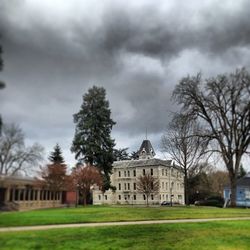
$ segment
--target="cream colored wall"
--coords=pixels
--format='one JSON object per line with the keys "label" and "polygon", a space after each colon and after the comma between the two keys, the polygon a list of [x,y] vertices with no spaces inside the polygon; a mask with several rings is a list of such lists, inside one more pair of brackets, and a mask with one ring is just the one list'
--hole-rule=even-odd
{"label": "cream colored wall", "polygon": [[[149,204],[159,204],[163,201],[170,201],[171,194],[173,195],[172,202],[178,202],[184,205],[184,195],[183,180],[183,176],[180,171],[174,169],[172,174],[170,171],[171,167],[161,166],[130,167],[122,166],[114,167],[112,176],[111,177],[111,184],[117,188],[115,192],[110,191],[106,191],[103,195],[101,191],[95,189],[93,192],[93,203],[96,204],[146,204],[146,202],[143,198],[143,194],[137,192],[137,190],[134,190],[134,184],[139,176],[143,175],[143,169],[145,169],[146,173],[151,173],[151,169],[153,169],[153,176],[158,178],[160,186],[159,194],[155,194],[153,197],[153,201],[149,196]],[[133,171],[136,170],[136,177],[134,177]],[[175,183],[174,184],[171,190],[171,183]],[[134,199],[134,195],[136,195],[136,200]],[[119,172],[120,171],[121,175],[119,178]],[[119,183],[121,188],[119,190]],[[127,175],[129,170],[129,176]],[[165,184],[162,186],[162,182]],[[129,190],[128,187],[128,182],[129,184]]]}

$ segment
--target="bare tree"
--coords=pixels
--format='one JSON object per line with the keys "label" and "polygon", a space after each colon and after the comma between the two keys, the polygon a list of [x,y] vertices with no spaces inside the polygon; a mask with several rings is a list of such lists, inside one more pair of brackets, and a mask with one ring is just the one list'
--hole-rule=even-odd
{"label": "bare tree", "polygon": [[175,162],[180,166],[184,176],[185,205],[189,205],[189,190],[188,179],[190,174],[194,174],[200,165],[198,163],[204,155],[207,147],[207,141],[200,137],[196,136],[197,133],[199,133],[200,129],[199,125],[195,121],[191,120],[187,116],[180,114],[175,114],[172,120],[169,124],[167,130],[162,138],[162,149],[168,153]]}
{"label": "bare tree", "polygon": [[250,142],[250,75],[245,69],[241,69],[230,75],[220,75],[214,78],[206,79],[204,82],[200,74],[193,77],[188,76],[182,79],[176,87],[174,91],[173,96],[178,103],[182,105],[182,111],[190,117],[201,122],[205,128],[205,134],[199,135],[207,138],[212,142],[216,142],[216,148],[213,148],[213,152],[216,152],[220,154],[228,171],[231,185],[231,205],[236,207],[236,185],[237,175],[243,155],[247,152]]}
{"label": "bare tree", "polygon": [[13,175],[24,172],[26,174],[32,170],[39,162],[42,158],[43,152],[43,148],[39,144],[35,144],[30,147],[25,147],[24,140],[24,135],[21,129],[17,125],[13,124],[8,125],[4,124],[3,126],[2,133],[0,137],[0,174],[9,175]]}
{"label": "bare tree", "polygon": [[74,190],[77,190],[83,197],[83,202],[85,206],[87,203],[87,198],[90,193],[91,189],[92,186],[96,184],[100,187],[102,187],[103,183],[103,179],[99,169],[93,166],[89,165],[86,166],[82,165],[77,165],[73,170],[71,175],[72,183]]}
{"label": "bare tree", "polygon": [[158,179],[149,174],[145,174],[145,175],[139,177],[137,181],[137,190],[138,192],[144,194],[146,198],[146,203],[148,207],[148,200],[150,195],[158,194],[159,192],[159,183]]}

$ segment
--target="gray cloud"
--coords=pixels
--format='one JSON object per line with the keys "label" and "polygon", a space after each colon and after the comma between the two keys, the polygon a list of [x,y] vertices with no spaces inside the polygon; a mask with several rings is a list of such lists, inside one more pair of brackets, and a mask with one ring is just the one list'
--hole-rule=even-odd
{"label": "gray cloud", "polygon": [[68,161],[73,162],[69,149],[74,131],[72,115],[79,110],[83,95],[92,84],[104,86],[111,106],[113,117],[117,124],[114,128],[113,134],[119,147],[129,147],[134,151],[145,136],[145,130],[148,129],[149,137],[154,143],[157,150],[159,150],[159,141],[169,119],[169,112],[176,109],[169,98],[175,85],[181,77],[201,71],[207,76],[230,71],[242,66],[250,67],[250,21],[248,17],[249,1],[224,1],[220,3],[213,0],[201,1],[127,1],[123,3],[115,1],[101,1],[84,2],[76,0],[69,1],[2,0],[0,4],[0,22],[1,44],[3,44],[5,68],[1,75],[7,83],[7,88],[0,92],[0,110],[5,120],[20,123],[26,134],[29,142],[40,141],[49,152],[57,141],[62,145]]}

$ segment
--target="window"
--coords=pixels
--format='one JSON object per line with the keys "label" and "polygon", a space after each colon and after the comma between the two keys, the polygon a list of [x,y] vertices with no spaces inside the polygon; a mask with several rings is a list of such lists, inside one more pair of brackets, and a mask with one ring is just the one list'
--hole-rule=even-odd
{"label": "window", "polygon": [[134,190],[136,190],[136,183],[134,183]]}
{"label": "window", "polygon": [[143,175],[145,175],[145,169],[143,169]]}
{"label": "window", "polygon": [[162,196],[162,200],[164,200],[164,193]]}
{"label": "window", "polygon": [[130,195],[126,196],[128,197],[128,200],[130,200]]}
{"label": "window", "polygon": [[130,189],[130,183],[127,183],[128,189],[129,191]]}
{"label": "window", "polygon": [[118,184],[119,188],[117,189],[121,190],[121,183]]}
{"label": "window", "polygon": [[166,201],[168,201],[168,195],[166,193]]}
{"label": "window", "polygon": [[124,177],[126,177],[126,171],[124,171]]}
{"label": "window", "polygon": [[105,200],[107,200],[107,195],[105,195]]}
{"label": "window", "polygon": [[130,171],[128,171],[128,177],[130,177]]}
{"label": "window", "polygon": [[134,194],[133,199],[136,200],[136,195],[135,196]]}
{"label": "window", "polygon": [[162,176],[164,176],[164,169],[162,169]]}
{"label": "window", "polygon": [[121,195],[120,196],[119,194],[118,199],[121,200]]}
{"label": "window", "polygon": [[164,182],[162,182],[162,189],[164,189]]}
{"label": "window", "polygon": [[101,195],[98,195],[99,200],[101,200]]}
{"label": "window", "polygon": [[171,169],[171,176],[174,176],[174,169]]}
{"label": "window", "polygon": [[143,194],[143,199],[146,200],[146,196],[144,195]]}
{"label": "window", "polygon": [[178,200],[182,200],[182,195],[178,195]]}
{"label": "window", "polygon": [[136,176],[136,170],[133,170],[133,174],[135,178]]}
{"label": "window", "polygon": [[153,169],[151,169],[151,175],[153,175]]}
{"label": "window", "polygon": [[121,177],[121,171],[119,171],[118,174],[119,177]]}
{"label": "window", "polygon": [[151,200],[154,200],[154,195],[151,195]]}
{"label": "window", "polygon": [[167,177],[168,174],[168,170],[166,168],[165,173]]}
{"label": "window", "polygon": [[124,190],[126,190],[126,183],[124,183]]}
{"label": "window", "polygon": [[168,190],[168,182],[166,182],[166,190]]}

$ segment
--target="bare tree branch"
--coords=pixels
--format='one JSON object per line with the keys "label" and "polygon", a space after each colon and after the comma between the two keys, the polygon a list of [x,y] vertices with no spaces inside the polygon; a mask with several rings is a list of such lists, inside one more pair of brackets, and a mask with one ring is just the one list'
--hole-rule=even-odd
{"label": "bare tree branch", "polygon": [[0,174],[10,175],[14,175],[18,173],[26,173],[31,171],[34,167],[38,166],[39,162],[43,159],[43,148],[40,144],[35,144],[30,147],[25,147],[24,140],[24,135],[21,129],[17,125],[13,124],[8,125],[4,124],[3,126],[2,133],[0,137]]}
{"label": "bare tree branch", "polygon": [[186,114],[202,124],[208,132],[210,140],[216,143],[216,147],[214,152],[219,152],[224,162],[229,174],[231,184],[232,198],[232,205],[236,206],[236,185],[237,175],[241,161],[243,155],[247,153],[250,142],[250,74],[243,68],[230,75],[220,75],[214,78],[207,79],[203,81],[200,74],[196,76],[192,77],[189,76],[182,79],[175,89],[173,95],[174,99],[182,106],[182,111]]}

